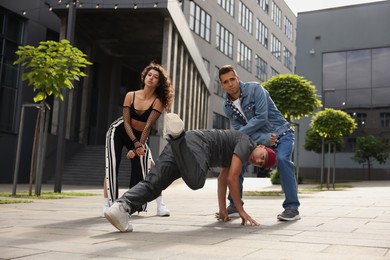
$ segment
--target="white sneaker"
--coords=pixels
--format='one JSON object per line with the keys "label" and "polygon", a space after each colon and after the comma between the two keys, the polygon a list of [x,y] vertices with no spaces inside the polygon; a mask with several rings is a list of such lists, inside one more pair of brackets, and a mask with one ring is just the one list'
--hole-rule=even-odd
{"label": "white sneaker", "polygon": [[129,218],[130,218],[129,214],[125,209],[122,203],[116,202],[111,206],[111,207],[104,212],[104,214],[107,220],[120,231],[123,232],[132,232],[133,230],[132,226],[129,222]]}
{"label": "white sneaker", "polygon": [[100,216],[105,217],[104,213],[109,209],[109,206],[108,205],[104,205],[102,211],[102,215]]}
{"label": "white sneaker", "polygon": [[161,204],[157,206],[157,214],[156,214],[157,216],[166,217],[170,216],[170,210],[164,205],[166,204]]}
{"label": "white sneaker", "polygon": [[164,135],[165,137],[169,136],[174,139],[181,135],[184,131],[184,123],[178,115],[174,113],[167,113],[165,116],[165,131]]}

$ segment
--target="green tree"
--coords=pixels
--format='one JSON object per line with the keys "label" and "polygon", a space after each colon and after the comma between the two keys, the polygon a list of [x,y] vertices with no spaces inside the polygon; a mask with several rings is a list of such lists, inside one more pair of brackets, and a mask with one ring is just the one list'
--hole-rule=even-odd
{"label": "green tree", "polygon": [[[329,147],[331,141],[337,141],[341,139],[345,136],[351,134],[356,128],[356,124],[353,118],[349,115],[343,111],[329,108],[325,108],[325,110],[320,111],[313,116],[311,124],[312,130],[314,133],[328,141]],[[330,165],[328,168],[327,184],[329,184],[330,172]],[[334,167],[334,161],[333,164]],[[322,175],[321,178],[322,181]]]}
{"label": "green tree", "polygon": [[371,167],[373,162],[376,161],[380,164],[384,164],[389,157],[388,144],[387,140],[383,140],[382,138],[376,137],[372,135],[366,136],[359,136],[356,141],[356,145],[354,149],[355,155],[351,158],[360,164],[367,163],[368,171],[368,179],[371,180]]}
{"label": "green tree", "polygon": [[[19,57],[13,64],[19,64],[26,69],[22,75],[22,80],[27,82],[29,86],[33,87],[35,93],[37,92],[33,99],[35,103],[40,103],[36,124],[33,146],[32,157],[30,172],[30,196],[31,190],[32,179],[34,179],[36,174],[36,165],[40,163],[43,165],[43,158],[36,154],[42,154],[45,149],[45,142],[41,143],[43,145],[38,145],[40,138],[44,140],[44,130],[42,127],[45,110],[48,106],[45,101],[47,97],[53,95],[63,101],[62,89],[73,89],[73,80],[79,81],[81,77],[88,76],[81,70],[91,64],[93,64],[86,59],[86,55],[77,48],[72,46],[69,41],[64,39],[59,42],[51,41],[40,42],[38,46],[34,47],[29,45],[23,46],[19,46],[16,53]],[[41,183],[36,183],[39,189],[36,189],[36,195],[40,197],[40,188]],[[37,178],[37,182],[42,181]]]}
{"label": "green tree", "polygon": [[[304,148],[308,151],[313,151],[316,153],[322,153],[322,137],[319,135],[320,134],[312,129],[314,128],[310,128],[306,133]],[[334,143],[336,147],[336,151],[341,151],[344,146],[344,141],[342,137],[338,137],[333,139],[326,138],[323,142],[327,143],[331,142]],[[324,146],[324,152],[328,154],[328,146]]]}
{"label": "green tree", "polygon": [[[312,115],[314,111],[322,106],[321,102],[316,95],[316,87],[303,77],[298,75],[284,74],[281,74],[274,76],[268,81],[263,83],[264,88],[267,90],[278,108],[285,118],[294,125],[298,137],[299,135],[299,125],[293,122],[293,121],[302,117]],[[299,159],[297,154],[296,157],[297,177],[299,181]],[[297,137],[296,143],[298,147],[299,144],[299,139]]]}
{"label": "green tree", "polygon": [[351,116],[345,112],[340,110],[336,110],[331,108],[325,108],[325,110],[320,111],[313,116],[311,124],[312,130],[316,132],[322,137],[327,138],[333,140],[351,134],[356,128],[356,124]]}
{"label": "green tree", "polygon": [[294,119],[299,119],[304,116],[312,115],[314,111],[322,106],[321,102],[316,95],[316,87],[303,77],[298,75],[280,74],[272,77],[269,81],[263,83],[264,88],[267,89],[279,110],[289,122],[293,122]]}
{"label": "green tree", "polygon": [[23,46],[19,46],[16,53],[19,57],[13,64],[20,64],[26,68],[26,72],[23,73],[22,80],[28,80],[28,85],[33,87],[34,91],[38,91],[34,98],[34,102],[44,101],[47,97],[52,95],[63,100],[62,89],[72,89],[73,85],[72,81],[75,80],[79,81],[81,77],[85,77],[86,75],[81,69],[92,63],[87,60],[85,54],[77,48],[72,46],[69,41],[64,39],[59,42],[51,41],[40,42],[39,47],[34,47],[29,45]]}

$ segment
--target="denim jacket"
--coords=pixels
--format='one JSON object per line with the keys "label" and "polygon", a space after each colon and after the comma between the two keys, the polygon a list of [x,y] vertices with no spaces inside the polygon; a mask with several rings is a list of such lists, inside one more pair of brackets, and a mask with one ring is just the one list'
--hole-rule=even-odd
{"label": "denim jacket", "polygon": [[225,94],[224,107],[224,111],[231,123],[234,129],[239,131],[248,135],[257,143],[269,146],[270,138],[272,133],[275,133],[278,137],[290,129],[290,125],[277,108],[270,96],[267,90],[265,90],[258,82],[251,82],[245,83],[240,81],[239,85],[242,93],[241,102],[242,109],[248,121],[247,123],[240,117],[236,115],[228,104],[227,99],[230,98],[228,93]]}

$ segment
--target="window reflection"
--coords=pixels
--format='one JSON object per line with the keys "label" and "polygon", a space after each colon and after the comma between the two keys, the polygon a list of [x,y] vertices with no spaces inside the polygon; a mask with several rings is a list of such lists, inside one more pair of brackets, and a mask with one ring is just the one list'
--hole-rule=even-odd
{"label": "window reflection", "polygon": [[373,88],[390,86],[389,85],[390,79],[389,67],[390,69],[390,48],[380,48],[376,49],[372,49],[372,86]]}
{"label": "window reflection", "polygon": [[370,50],[361,50],[357,51],[351,51],[347,52],[347,88],[349,89],[366,88],[370,88],[371,76],[371,54]]}
{"label": "window reflection", "polygon": [[377,48],[373,49],[358,50],[328,53],[323,54],[323,77],[322,96],[324,107],[329,107],[344,110],[352,116],[357,124],[358,128],[349,136],[345,138],[346,144],[345,152],[351,152],[357,136],[372,134],[386,139],[390,139],[390,132],[384,128],[390,128],[390,75],[389,71],[390,65],[390,48]]}
{"label": "window reflection", "polygon": [[330,53],[324,54],[323,59],[323,89],[346,89],[346,52],[338,52],[336,53]]}

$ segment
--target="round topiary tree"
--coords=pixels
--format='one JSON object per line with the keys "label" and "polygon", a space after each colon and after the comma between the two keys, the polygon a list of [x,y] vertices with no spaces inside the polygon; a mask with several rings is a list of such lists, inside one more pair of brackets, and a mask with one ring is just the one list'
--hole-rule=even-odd
{"label": "round topiary tree", "polygon": [[354,120],[350,115],[343,111],[330,108],[325,108],[325,110],[320,111],[314,115],[312,119],[311,126],[315,132],[316,132],[322,137],[332,139],[336,139],[352,133],[356,128],[356,124]]}
{"label": "round topiary tree", "polygon": [[312,115],[314,111],[322,106],[321,102],[318,98],[316,92],[316,87],[309,81],[298,75],[281,74],[272,77],[269,81],[263,83],[265,90],[266,88],[279,110],[289,122],[293,122],[293,120],[306,116]]}
{"label": "round topiary tree", "polygon": [[[322,106],[321,102],[318,98],[316,92],[316,87],[303,77],[298,75],[284,74],[278,74],[262,84],[269,93],[279,110],[290,123],[295,127],[298,137],[299,135],[299,125],[293,121],[302,117],[312,115],[316,110]],[[297,179],[299,179],[299,156],[297,151],[296,155]],[[299,140],[297,137],[296,143],[299,147]]]}
{"label": "round topiary tree", "polygon": [[[312,119],[311,126],[314,132],[328,141],[329,151],[330,149],[331,143],[339,140],[344,136],[351,134],[356,128],[356,124],[351,116],[345,112],[340,110],[336,110],[331,108],[327,108],[317,113]],[[328,167],[327,186],[329,190],[330,165]],[[322,171],[321,173],[321,188],[322,186]]]}
{"label": "round topiary tree", "polygon": [[[308,151],[313,151],[316,153],[322,153],[322,138],[319,134],[311,128],[307,130],[305,140],[304,148]],[[344,146],[344,141],[342,137],[338,137],[338,138],[329,139],[329,138],[324,139],[324,143],[328,143],[330,142],[334,143],[335,147],[336,147],[336,151],[341,151]],[[324,152],[328,154],[328,146],[324,146]]]}

